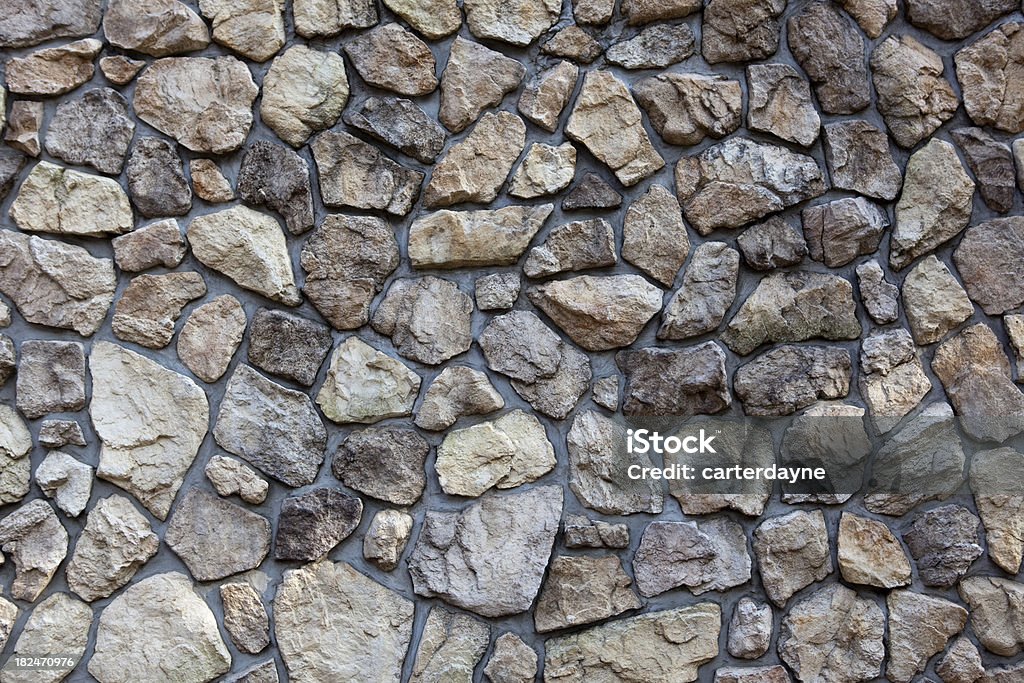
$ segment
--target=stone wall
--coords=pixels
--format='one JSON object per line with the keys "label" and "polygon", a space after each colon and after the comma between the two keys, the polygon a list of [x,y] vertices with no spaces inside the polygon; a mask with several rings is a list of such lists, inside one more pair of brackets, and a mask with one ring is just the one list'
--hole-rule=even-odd
{"label": "stone wall", "polygon": [[[620,0],[264,0],[9,0],[0,20],[6,90],[0,165],[0,526],[3,654],[71,656],[74,671],[2,670],[0,681],[574,681],[850,682],[875,680],[1024,681],[1024,585],[1017,582],[1024,545],[1024,456],[1013,446],[1024,427],[1024,396],[1014,383],[1024,340],[1024,231],[1016,171],[1024,129],[1023,26],[1018,0]],[[708,497],[626,479],[622,421],[694,415],[765,418],[765,427],[721,421],[717,432],[757,460],[840,443],[873,470],[855,496],[785,496],[781,489]],[[842,418],[842,432],[824,431],[823,417]]]}

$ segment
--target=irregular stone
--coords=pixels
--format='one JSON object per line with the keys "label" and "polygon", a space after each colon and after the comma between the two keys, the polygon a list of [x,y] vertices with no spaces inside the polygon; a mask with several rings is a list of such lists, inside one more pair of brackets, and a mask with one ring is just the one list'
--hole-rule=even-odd
{"label": "irregular stone", "polygon": [[60,563],[65,559],[68,547],[68,534],[49,504],[39,498],[25,504],[10,513],[0,521],[0,549],[15,563],[15,572],[9,595],[15,599],[34,602],[46,588]]}
{"label": "irregular stone", "polygon": [[595,403],[613,412],[618,409],[618,404],[619,384],[618,377],[613,376],[601,378],[595,381],[592,390],[592,396]]}
{"label": "irregular stone", "polygon": [[894,141],[903,148],[910,148],[929,136],[942,124],[952,118],[959,105],[959,100],[943,73],[944,67],[940,56],[910,36],[891,36],[872,50],[870,64],[877,97],[877,106]]}
{"label": "irregular stone", "polygon": [[782,345],[766,352],[737,369],[734,382],[735,391],[747,415],[778,416],[790,414],[820,399],[835,399],[845,397],[849,392],[851,365],[849,353],[840,347]]}
{"label": "irregular stone", "polygon": [[106,342],[98,342],[92,346],[89,362],[93,391],[89,409],[93,425],[102,444],[96,475],[131,493],[159,520],[165,519],[175,496],[205,437],[209,420],[209,407],[205,392],[189,379],[125,348]]}
{"label": "irregular stone", "polygon": [[187,4],[173,0],[146,0],[142,2],[131,0],[110,0],[103,22],[103,29],[106,39],[114,46],[156,57],[160,57],[200,50],[208,46],[210,42],[209,32],[204,22]]}
{"label": "irregular stone", "polygon": [[583,64],[589,64],[599,57],[604,50],[601,44],[586,31],[575,25],[570,25],[556,33],[541,46],[541,53],[556,57],[568,59]]}
{"label": "irregular stone", "polygon": [[848,683],[874,680],[880,676],[885,650],[883,639],[885,619],[880,608],[870,599],[858,597],[854,591],[839,584],[832,584],[817,591],[794,607],[782,620],[778,649],[780,658],[793,669],[800,681],[823,680]]}
{"label": "irregular stone", "polygon": [[504,400],[490,382],[485,373],[468,367],[458,366],[451,366],[445,368],[432,382],[426,393],[415,418],[415,423],[418,427],[434,431],[444,430],[454,424],[459,417],[467,415],[482,415],[501,409],[504,405]]}
{"label": "irregular stone", "polygon": [[791,683],[791,679],[787,670],[779,665],[760,667],[726,667],[720,668],[715,671],[714,683]]}
{"label": "irregular stone", "polygon": [[195,272],[178,272],[159,275],[140,275],[132,279],[115,306],[112,321],[112,329],[118,339],[135,343],[148,348],[159,349],[168,345],[173,337],[175,323],[187,303],[206,294],[207,288],[202,276]]}
{"label": "irregular stone", "polygon": [[980,519],[965,508],[957,505],[947,505],[929,510],[917,516],[912,525],[902,536],[915,561],[923,585],[946,588],[951,586],[964,576],[973,562],[983,553],[979,530]]}
{"label": "irregular stone", "polygon": [[512,388],[537,411],[559,420],[567,417],[588,387],[592,377],[592,369],[588,356],[566,344],[561,347],[560,357],[555,373],[549,377],[542,378],[530,383],[512,380]]}
{"label": "irregular stone", "polygon": [[[5,198],[13,187],[15,180],[24,166],[27,160],[26,156],[11,147],[5,146],[0,146],[0,199]],[[0,116],[0,129],[2,129],[5,122],[3,116]],[[4,95],[0,94],[0,105],[3,105],[5,99]],[[0,93],[4,92],[0,86]]]}
{"label": "irregular stone", "polygon": [[31,419],[35,419],[50,413],[76,412],[85,407],[86,400],[85,385],[85,355],[82,344],[75,342],[25,340],[20,345],[20,358],[16,386],[17,408],[22,414]]}
{"label": "irregular stone", "polygon": [[84,39],[56,47],[38,50],[24,57],[11,59],[6,63],[5,74],[6,86],[11,93],[40,96],[59,95],[70,91],[89,81],[94,73],[93,59],[97,56],[102,48],[102,42],[94,39]]}
{"label": "irregular stone", "polygon": [[284,3],[277,0],[200,0],[199,7],[204,17],[211,21],[213,30],[212,35],[214,41],[257,62],[265,62],[285,45],[286,37],[283,17]]}
{"label": "irregular stone", "polygon": [[629,528],[624,524],[614,524],[598,520],[591,520],[581,515],[568,515],[563,525],[563,540],[567,548],[612,548],[619,549],[629,547]]}
{"label": "irregular stone", "polygon": [[727,79],[723,76],[711,76],[696,74],[665,73],[642,79],[632,87],[637,101],[647,113],[653,128],[666,142],[679,145],[697,145],[707,136],[719,139],[734,131],[740,126],[742,117],[742,93],[739,81]]}
{"label": "irregular stone", "polygon": [[1017,5],[1011,0],[983,0],[979,2],[965,2],[961,0],[954,0],[950,2],[935,2],[935,0],[908,0],[906,9],[907,21],[945,40],[955,40],[962,39],[983,28],[999,17],[1016,9]]}
{"label": "irregular stone", "polygon": [[794,487],[783,481],[783,502],[793,504],[812,502],[831,504],[845,503],[862,486],[867,458],[872,449],[864,422],[865,408],[845,403],[818,401],[790,421],[784,433],[780,461],[781,465],[801,466],[810,461],[828,465],[825,485],[803,484]]}
{"label": "irregular stone", "polygon": [[167,58],[158,60],[148,67],[138,79],[134,95],[134,109],[140,118],[158,130],[172,137],[191,151],[222,154],[238,149],[245,141],[252,123],[252,103],[259,92],[246,65],[233,57],[224,56],[213,58]]}
{"label": "irregular stone", "polygon": [[281,505],[274,545],[274,557],[278,560],[316,561],[324,556],[355,530],[362,516],[363,506],[361,499],[333,488],[321,487],[300,495],[285,498]]}
{"label": "irregular stone", "polygon": [[1014,351],[1015,355],[1015,361],[1017,366],[1018,382],[1020,381],[1021,373],[1021,369],[1024,368],[1024,341],[1024,315],[1014,314],[1012,315],[1004,315],[1003,321],[1010,344]]}
{"label": "irregular stone", "polygon": [[1024,302],[1024,296],[1021,292],[1021,284],[1024,280],[1024,270],[1019,263],[1023,252],[1019,241],[1024,234],[1024,220],[1019,217],[994,219],[969,228],[952,256],[971,298],[989,315],[998,315],[1016,308]]}
{"label": "irregular stone", "polygon": [[[1024,35],[1021,31],[1024,25],[1020,23],[1008,23],[998,27],[972,44],[958,51],[955,56],[956,74],[962,90],[965,108],[972,121],[979,126],[991,126],[1010,133],[1024,132],[1024,113],[1018,103],[1022,94],[1020,86],[1014,74],[1019,70],[1022,60],[1019,55],[1020,45]],[[1000,13],[1015,9],[1016,5],[1008,0],[992,0],[1001,4]],[[977,24],[979,28],[988,21]]]}
{"label": "irregular stone", "polygon": [[368,345],[356,336],[351,336],[336,348],[332,356],[327,377],[316,397],[316,401],[327,418],[340,424],[351,423],[371,424],[387,418],[410,415],[420,387],[421,378],[405,365]]}
{"label": "irregular stone", "polygon": [[359,75],[367,84],[409,96],[425,95],[436,89],[438,81],[435,75],[435,59],[428,46],[396,23],[389,23],[362,34],[344,45],[344,49]]}
{"label": "irregular stone", "polygon": [[370,302],[381,289],[386,278],[399,264],[399,252],[393,229],[382,219],[370,216],[353,216],[328,214],[303,246],[300,258],[301,265],[306,274],[303,291],[322,316],[336,329],[354,329],[368,323]]}
{"label": "irregular stone", "polygon": [[0,387],[15,373],[17,366],[17,356],[13,339],[6,335],[0,335]]}
{"label": "irregular stone", "polygon": [[121,234],[132,230],[134,223],[128,198],[117,182],[111,179],[83,173],[42,161],[35,166],[22,184],[10,209],[10,216],[21,230],[77,236],[98,237]]}
{"label": "irregular stone", "polygon": [[723,242],[705,242],[697,247],[686,270],[682,283],[669,300],[662,314],[662,324],[657,334],[659,339],[681,340],[716,330],[722,322],[736,295],[736,285],[739,268],[739,253]]}
{"label": "irregular stone", "polygon": [[193,218],[187,229],[187,236],[195,258],[204,265],[227,276],[242,288],[250,290],[286,305],[298,305],[301,299],[295,280],[285,238],[277,221],[271,217],[243,206],[236,206],[231,208]]}
{"label": "irregular stone", "polygon": [[455,683],[460,682],[470,683],[473,679],[473,672],[488,646],[490,634],[490,626],[467,615],[449,611],[439,607],[432,607],[429,611],[409,679],[410,683],[445,682]]}
{"label": "irregular stone", "polygon": [[[573,0],[573,16],[578,24],[585,24],[602,25],[606,24],[611,20],[614,8],[614,0]],[[652,7],[639,3],[638,10],[642,7],[645,11],[649,8],[657,12],[661,5],[660,3]]]}
{"label": "irregular stone", "polygon": [[872,586],[885,589],[908,585],[911,581],[911,569],[910,564],[899,542],[884,524],[875,520],[844,512],[840,518],[838,540],[838,563],[843,579],[849,583]]}
{"label": "irregular stone", "polygon": [[871,102],[871,90],[864,58],[865,41],[853,22],[827,3],[812,3],[788,20],[787,29],[788,43],[796,61],[807,74],[815,87],[815,93],[823,112],[830,114],[851,114],[866,108]]}
{"label": "irregular stone", "polygon": [[441,210],[416,219],[409,229],[408,253],[413,268],[451,268],[514,265],[553,210],[552,203],[531,206],[508,206],[494,210],[462,211]]}
{"label": "irregular stone", "polygon": [[595,173],[589,172],[584,175],[582,180],[565,197],[562,202],[562,210],[603,209],[618,208],[622,202],[622,196]]}
{"label": "irregular stone", "polygon": [[154,683],[165,678],[167,672],[172,670],[181,681],[200,682],[209,681],[230,670],[231,656],[221,637],[215,616],[206,603],[196,592],[187,577],[177,571],[151,575],[128,588],[105,607],[98,620],[94,652],[88,664],[88,672],[102,683]]}
{"label": "irregular stone", "polygon": [[275,660],[271,659],[243,670],[236,676],[225,679],[225,683],[278,683],[280,681]]}
{"label": "irregular stone", "polygon": [[526,46],[550,28],[559,19],[561,8],[561,0],[511,0],[504,2],[493,0],[468,0],[464,5],[467,24],[471,33],[479,39],[492,39],[520,46]]}
{"label": "irregular stone", "polygon": [[746,548],[746,537],[741,525],[726,519],[714,519],[699,525],[695,522],[653,522],[646,527],[633,560],[633,568],[639,592],[647,598],[685,585],[693,594],[698,595],[711,590],[724,591],[747,582],[751,576],[751,560]]}
{"label": "irregular stone", "polygon": [[886,26],[896,17],[898,10],[896,0],[839,0],[839,4],[859,25],[868,37],[874,39],[879,37]]}
{"label": "irregular stone", "polygon": [[852,261],[858,256],[875,253],[885,230],[889,225],[889,219],[882,208],[862,197],[840,199],[825,204],[808,207],[802,211],[802,225],[812,259],[822,262],[833,268],[840,267]]}
{"label": "irregular stone", "polygon": [[878,199],[893,200],[898,194],[903,182],[901,170],[894,160],[886,134],[867,121],[853,120],[826,123],[824,127],[825,155],[833,186],[838,189],[844,189]]}
{"label": "irregular stone", "polygon": [[936,667],[936,673],[944,683],[972,683],[982,677],[985,673],[980,654],[976,646],[964,635],[957,638]]}
{"label": "irregular stone", "polygon": [[394,215],[407,215],[419,194],[419,190],[424,174],[400,165],[381,154],[377,148],[344,132],[330,131],[318,135],[311,145],[319,176],[321,195],[327,207],[352,207],[366,209],[382,209]]}
{"label": "irregular stone", "polygon": [[625,375],[623,410],[624,415],[688,415],[717,413],[732,404],[725,367],[725,354],[717,343],[709,341],[695,346],[676,349],[667,349],[651,347],[621,352],[616,355],[616,362]]}
{"label": "irregular stone", "polygon": [[482,111],[500,104],[504,96],[518,87],[526,73],[525,67],[518,61],[474,42],[457,36],[451,46],[449,58],[441,77],[439,119],[444,126],[454,133],[462,131],[475,121]]}
{"label": "irregular stone", "polygon": [[326,431],[309,398],[305,393],[288,389],[267,379],[247,365],[239,364],[229,379],[217,418],[214,434],[217,444],[229,452],[241,457],[264,473],[293,487],[309,484],[315,479],[325,455]]}
{"label": "irregular stone", "polygon": [[766,653],[770,645],[773,628],[773,614],[770,605],[763,603],[758,603],[747,597],[743,597],[737,604],[729,624],[728,640],[727,649],[732,656],[744,659],[757,659]]}
{"label": "irregular stone", "polygon": [[678,203],[670,191],[662,185],[654,183],[644,195],[634,201],[627,210],[623,222],[623,258],[667,286],[671,285],[689,253],[690,247],[689,241]]}
{"label": "irregular stone", "polygon": [[613,229],[609,223],[602,218],[588,220],[576,221],[557,226],[550,231],[544,242],[531,249],[523,267],[524,272],[528,277],[535,278],[545,277],[567,271],[575,271],[614,265],[617,261],[615,250],[615,237]]}
{"label": "irregular stone", "polygon": [[538,632],[547,632],[595,622],[620,614],[625,611],[639,608],[641,604],[631,587],[632,581],[624,571],[618,558],[614,556],[594,557],[580,557],[560,556],[553,560],[534,612],[534,621]]}
{"label": "irregular stone", "polygon": [[[806,511],[800,510],[786,515],[769,518],[759,525],[753,535],[753,549],[758,561],[759,570],[768,597],[776,606],[783,607],[791,596],[800,590],[828,576],[833,570],[828,533],[821,510]],[[788,656],[783,655],[783,659],[789,662]],[[780,640],[780,654],[783,647]]]}
{"label": "irregular stone", "polygon": [[363,557],[383,571],[391,571],[396,568],[410,536],[413,524],[413,519],[409,514],[395,510],[385,509],[377,512],[372,519],[363,538]]}
{"label": "irregular stone", "polygon": [[918,674],[924,671],[929,659],[934,655],[944,650],[948,639],[960,632],[967,622],[967,610],[950,601],[913,592],[909,590],[895,590],[887,597],[889,642],[889,660],[886,670],[886,677],[895,683],[908,683]]}
{"label": "irregular stone", "polygon": [[214,383],[222,377],[241,342],[246,328],[246,317],[245,312],[238,300],[230,295],[222,295],[193,310],[181,328],[176,347],[178,356],[190,371],[205,382]]}
{"label": "irregular stone", "polygon": [[494,200],[525,144],[526,126],[518,116],[505,112],[485,114],[464,139],[453,146],[445,157],[433,169],[430,180],[424,192],[424,205],[430,208],[443,207],[465,202],[488,203]]}
{"label": "irregular stone", "polygon": [[964,154],[967,164],[977,180],[980,195],[988,207],[997,212],[1006,213],[1012,209],[1015,186],[1015,170],[1009,146],[997,141],[979,128],[961,128],[953,131],[951,135]]}
{"label": "irregular stone", "polygon": [[327,37],[336,35],[349,28],[367,28],[376,25],[378,21],[378,13],[376,3],[371,0],[296,0],[293,9],[296,33],[306,38]]}
{"label": "irregular stone", "polygon": [[554,132],[558,125],[558,118],[568,103],[577,82],[579,69],[575,64],[562,60],[554,67],[539,73],[527,84],[519,98],[517,108],[524,117],[549,132]]}
{"label": "irregular stone", "polygon": [[495,310],[506,310],[512,308],[519,296],[521,285],[518,273],[496,273],[477,278],[474,284],[474,294],[478,309],[482,311]]}
{"label": "irregular stone", "polygon": [[0,47],[21,47],[34,45],[49,39],[68,37],[78,37],[90,35],[98,28],[102,12],[99,0],[74,0],[68,3],[49,0],[38,2],[26,0],[17,0],[8,7],[9,12],[0,21]]}
{"label": "irregular stone", "polygon": [[845,278],[806,271],[772,273],[763,278],[732,319],[721,337],[723,342],[736,353],[747,355],[766,342],[792,342],[818,338],[832,340],[857,339],[862,333],[861,324],[856,317],[852,285]]}
{"label": "irregular stone", "polygon": [[[349,88],[343,58],[336,53],[313,50],[304,45],[294,45],[274,60],[264,78],[260,111],[261,119],[283,140],[294,147],[303,146],[313,133],[332,127],[338,120],[349,96]],[[306,3],[300,0],[295,5],[296,25],[299,26],[300,6]]]}
{"label": "irregular stone", "polygon": [[252,469],[241,461],[215,454],[208,462],[204,469],[204,473],[219,495],[226,497],[237,493],[243,501],[251,504],[258,505],[266,499],[269,488],[269,484]]}
{"label": "irregular stone", "polygon": [[128,272],[137,272],[160,266],[174,268],[180,264],[186,252],[186,244],[175,219],[165,219],[148,225],[113,239],[111,243],[113,247],[115,262],[120,270]]}
{"label": "irregular stone", "polygon": [[968,577],[959,583],[959,591],[961,599],[968,603],[971,612],[970,619],[972,628],[982,645],[993,654],[1004,656],[1016,656],[1024,646],[1024,633],[1021,626],[1022,599],[1024,595],[1022,584],[1006,579],[984,576]]}
{"label": "irregular stone", "polygon": [[[665,1],[641,0],[625,0],[621,10],[629,25],[638,25],[660,20],[667,20],[681,18],[700,10],[701,6],[699,0],[669,0]],[[574,11],[579,12],[574,3]],[[592,23],[605,23],[600,21],[593,21]]]}
{"label": "irregular stone", "polygon": [[9,504],[20,500],[29,492],[30,470],[30,460],[27,456],[32,449],[32,436],[26,424],[14,409],[8,405],[0,404],[0,465],[0,504]]}
{"label": "irregular stone", "polygon": [[4,136],[4,142],[11,147],[21,151],[30,156],[37,157],[40,151],[39,133],[41,129],[44,110],[43,103],[18,99],[11,104],[11,112],[7,120],[7,129]]}
{"label": "irregular stone", "polygon": [[483,672],[485,680],[491,683],[530,683],[535,680],[537,673],[537,653],[513,633],[504,633],[495,640],[491,656]]}
{"label": "irregular stone", "polygon": [[899,288],[887,280],[881,266],[876,259],[857,265],[856,271],[861,299],[869,315],[876,324],[887,324],[897,320],[899,307],[898,302]]}
{"label": "irregular stone", "polygon": [[232,187],[221,171],[212,160],[197,157],[189,162],[191,179],[196,196],[210,203],[222,203],[232,200],[235,196]]}
{"label": "irregular stone", "polygon": [[978,511],[985,528],[989,556],[996,565],[1013,575],[1019,572],[1024,551],[1024,490],[1017,479],[1006,475],[1024,463],[1024,455],[1010,447],[974,453],[970,467],[970,484]]}
{"label": "irregular stone", "polygon": [[224,611],[224,625],[236,647],[242,652],[256,654],[269,646],[269,618],[258,592],[247,583],[230,583],[220,585],[219,591]]}
{"label": "irregular stone", "polygon": [[123,55],[103,56],[99,61],[100,69],[106,79],[112,83],[119,85],[125,85],[130,82],[147,63],[142,60],[138,60],[127,57]]}
{"label": "irregular stone", "polygon": [[36,469],[35,479],[44,494],[53,499],[61,510],[70,517],[77,517],[85,508],[90,498],[93,476],[92,468],[69,455],[59,451],[51,451]]}
{"label": "irregular stone", "polygon": [[707,149],[698,156],[681,159],[675,170],[677,193],[687,219],[704,236],[718,228],[735,228],[825,193],[826,185],[821,169],[813,158],[777,146],[759,143],[742,137],[735,137]]}
{"label": "irregular stone", "polygon": [[650,683],[689,682],[698,680],[698,668],[718,656],[718,639],[721,627],[721,608],[715,603],[701,603],[690,606],[653,612],[613,621],[576,633],[549,639],[545,644],[545,676],[553,680],[643,680]]}
{"label": "irregular stone", "polygon": [[248,360],[254,366],[269,373],[292,380],[307,387],[313,384],[320,368],[331,349],[333,342],[329,327],[304,317],[277,310],[260,308],[254,316],[250,330],[248,350]]}
{"label": "irregular stone", "polygon": [[85,438],[79,423],[73,420],[46,420],[41,424],[38,439],[39,445],[48,448],[59,448],[69,445],[86,446]]}
{"label": "irregular stone", "polygon": [[751,129],[770,133],[784,140],[807,147],[817,139],[820,127],[820,118],[812,102],[809,85],[792,66],[782,64],[748,65],[746,72],[749,90],[750,103],[747,121]]}
{"label": "irregular stone", "polygon": [[932,386],[917,356],[911,335],[903,328],[873,334],[862,342],[861,357],[861,366],[863,373],[859,378],[860,393],[870,411],[876,428],[882,433],[888,432],[905,416],[912,411],[929,392]]}
{"label": "irregular stone", "polygon": [[344,113],[345,123],[373,137],[426,164],[433,163],[444,147],[446,136],[444,129],[432,118],[412,101],[400,98],[374,96],[366,99]]}
{"label": "irregular stone", "polygon": [[430,449],[429,445],[414,429],[386,426],[365,429],[351,433],[338,448],[332,464],[332,473],[349,487],[364,494],[399,505],[412,505],[419,499],[426,485],[425,461]]}
{"label": "irregular stone", "polygon": [[472,341],[471,328],[472,300],[451,281],[430,276],[419,279],[402,279],[394,281],[373,315],[371,326],[379,333],[390,336],[397,352],[410,359],[427,364],[436,365],[468,350]]}
{"label": "irregular stone", "polygon": [[[458,512],[428,510],[421,532],[409,561],[409,569],[416,595],[438,597],[454,605],[487,617],[505,616],[522,612],[530,608],[538,592],[558,528],[562,507],[563,492],[559,486],[545,486],[513,494],[487,496]],[[487,529],[502,528],[501,534],[492,534]]]}
{"label": "irregular stone", "polygon": [[607,165],[624,185],[630,186],[651,175],[664,166],[664,161],[652,145],[642,125],[641,114],[626,86],[611,73],[606,71],[593,71],[585,76],[582,88],[565,127],[567,137],[584,145],[598,160]]}
{"label": "irregular stone", "polygon": [[704,9],[702,28],[702,52],[705,60],[710,63],[753,61],[770,57],[778,50],[781,27],[778,19],[786,7],[786,0],[711,0]]}
{"label": "irregular stone", "polygon": [[644,454],[628,453],[623,446],[625,442],[625,428],[620,424],[593,411],[577,413],[566,439],[569,457],[569,484],[572,491],[584,506],[603,513],[619,515],[639,512],[660,513],[665,502],[661,483],[652,479],[630,479],[623,475],[631,465],[651,467],[652,461]]}
{"label": "irregular stone", "polygon": [[384,0],[385,6],[408,23],[415,30],[431,40],[438,40],[458,31],[462,23],[462,17],[454,0]]}
{"label": "irregular stone", "polygon": [[264,206],[281,214],[289,231],[295,235],[302,234],[313,227],[313,210],[308,167],[305,161],[294,152],[282,146],[265,141],[257,141],[247,149],[242,161],[238,179],[238,194],[241,199],[253,205]]}
{"label": "irregular stone", "polygon": [[494,318],[479,336],[478,341],[489,368],[522,382],[530,384],[551,376],[555,373],[561,360],[562,349],[564,342],[531,311],[517,310]]}
{"label": "irregular stone", "polygon": [[576,162],[576,149],[568,142],[557,147],[535,142],[531,146],[509,184],[508,192],[511,197],[528,198],[554,194],[569,186],[575,174]]}
{"label": "irregular stone", "polygon": [[[24,624],[11,656],[36,657],[43,653],[60,653],[60,657],[68,657],[76,664],[84,655],[88,644],[89,632],[93,619],[93,612],[89,606],[64,593],[54,593],[34,608]],[[11,683],[56,683],[64,679],[74,669],[73,665],[68,668],[36,669],[16,669],[12,666],[5,666],[2,677]]]}
{"label": "irregular stone", "polygon": [[694,53],[694,38],[690,27],[685,24],[674,25],[657,24],[643,30],[633,38],[617,42],[608,48],[605,55],[608,62],[630,69],[664,68],[687,59]]}
{"label": "irregular stone", "polygon": [[738,236],[737,243],[746,264],[753,269],[763,271],[800,264],[807,253],[806,242],[801,234],[780,217],[774,216],[763,222],[753,225]]}

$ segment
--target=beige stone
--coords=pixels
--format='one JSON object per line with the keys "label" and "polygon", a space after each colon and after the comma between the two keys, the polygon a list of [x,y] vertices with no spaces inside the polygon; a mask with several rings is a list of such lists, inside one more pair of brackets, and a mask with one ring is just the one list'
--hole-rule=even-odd
{"label": "beige stone", "polygon": [[95,39],[84,39],[56,47],[39,50],[21,58],[14,58],[8,61],[5,68],[5,78],[7,86],[11,93],[43,96],[63,94],[76,88],[92,78],[94,71],[93,59],[97,56],[102,48],[102,42]]}
{"label": "beige stone", "polygon": [[349,97],[349,87],[343,59],[339,54],[314,50],[304,45],[294,45],[274,60],[263,80],[263,90],[260,108],[261,119],[284,141],[295,147],[303,145],[313,133],[329,128],[337,122]]}

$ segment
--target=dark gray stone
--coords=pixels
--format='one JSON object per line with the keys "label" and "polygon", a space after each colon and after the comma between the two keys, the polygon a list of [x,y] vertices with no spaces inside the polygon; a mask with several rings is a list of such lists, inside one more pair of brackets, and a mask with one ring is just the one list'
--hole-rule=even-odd
{"label": "dark gray stone", "polygon": [[289,148],[266,141],[258,141],[248,148],[242,161],[237,186],[239,197],[250,204],[264,206],[281,214],[290,233],[300,235],[313,227],[314,221],[309,169],[305,161]]}
{"label": "dark gray stone", "polygon": [[297,382],[310,387],[315,380],[320,367],[331,349],[333,342],[329,327],[298,315],[282,311],[261,308],[254,316],[251,325],[248,352],[248,359],[255,366],[265,371]]}

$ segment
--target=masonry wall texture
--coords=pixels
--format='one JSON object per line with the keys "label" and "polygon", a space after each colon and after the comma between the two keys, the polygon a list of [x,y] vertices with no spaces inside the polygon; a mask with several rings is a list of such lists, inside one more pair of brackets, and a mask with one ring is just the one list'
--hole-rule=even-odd
{"label": "masonry wall texture", "polygon": [[[1024,455],[1012,445],[1024,428],[1024,396],[1016,384],[1024,351],[1024,141],[1024,20],[1018,0],[206,0],[8,0],[0,15],[4,78],[0,110],[0,587],[1,681],[465,681],[803,683],[1024,681],[1024,632]],[[621,444],[623,418],[703,415],[770,418],[765,428],[720,420],[717,433],[757,464],[837,443],[874,468],[857,494],[813,497],[762,489],[740,496],[689,495],[677,487],[627,482]],[[73,670],[19,670],[6,656],[69,655]],[[880,481],[910,482],[902,494],[870,487]]]}

